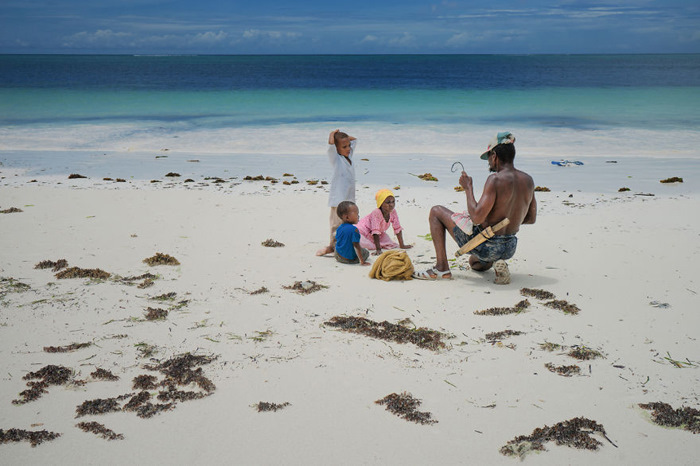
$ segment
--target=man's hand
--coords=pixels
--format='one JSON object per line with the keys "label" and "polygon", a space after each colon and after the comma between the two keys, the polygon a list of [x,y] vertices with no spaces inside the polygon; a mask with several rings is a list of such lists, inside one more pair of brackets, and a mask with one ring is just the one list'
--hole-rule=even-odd
{"label": "man's hand", "polygon": [[464,171],[463,170],[459,180],[459,182],[460,186],[466,190],[464,191],[468,190],[473,191],[473,181],[471,177]]}

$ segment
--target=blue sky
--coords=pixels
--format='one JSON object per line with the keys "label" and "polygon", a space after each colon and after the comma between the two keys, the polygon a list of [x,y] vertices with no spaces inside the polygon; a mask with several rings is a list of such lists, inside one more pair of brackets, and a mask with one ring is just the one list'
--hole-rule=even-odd
{"label": "blue sky", "polygon": [[700,2],[696,0],[590,0],[503,0],[499,2],[476,1],[356,0],[351,2],[270,0],[241,1],[209,0],[3,0],[0,5],[0,53],[197,53],[201,54],[396,53],[700,53]]}

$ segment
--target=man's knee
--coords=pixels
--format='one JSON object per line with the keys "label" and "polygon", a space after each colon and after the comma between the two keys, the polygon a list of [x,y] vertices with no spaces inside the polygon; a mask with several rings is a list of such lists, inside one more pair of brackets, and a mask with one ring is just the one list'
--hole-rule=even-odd
{"label": "man's knee", "polygon": [[430,209],[429,218],[430,219],[435,219],[440,220],[443,224],[442,220],[443,214],[445,210],[445,207],[440,205],[435,205]]}

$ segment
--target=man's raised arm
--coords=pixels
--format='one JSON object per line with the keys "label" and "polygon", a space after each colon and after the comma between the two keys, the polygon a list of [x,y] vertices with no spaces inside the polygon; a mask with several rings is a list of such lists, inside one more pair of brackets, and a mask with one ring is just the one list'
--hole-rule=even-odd
{"label": "man's raised arm", "polygon": [[480,200],[476,201],[473,190],[473,179],[463,171],[459,181],[460,185],[464,188],[467,200],[467,209],[473,223],[478,224],[485,222],[495,203],[496,197],[495,179],[493,175],[488,177],[483,190]]}

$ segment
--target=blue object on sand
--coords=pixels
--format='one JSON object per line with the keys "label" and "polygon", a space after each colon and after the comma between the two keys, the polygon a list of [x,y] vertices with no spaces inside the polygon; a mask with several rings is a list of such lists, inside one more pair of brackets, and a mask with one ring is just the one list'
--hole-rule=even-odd
{"label": "blue object on sand", "polygon": [[561,166],[567,166],[572,164],[577,165],[584,165],[584,163],[580,161],[579,161],[560,160],[562,161],[552,161],[550,162],[554,165]]}

